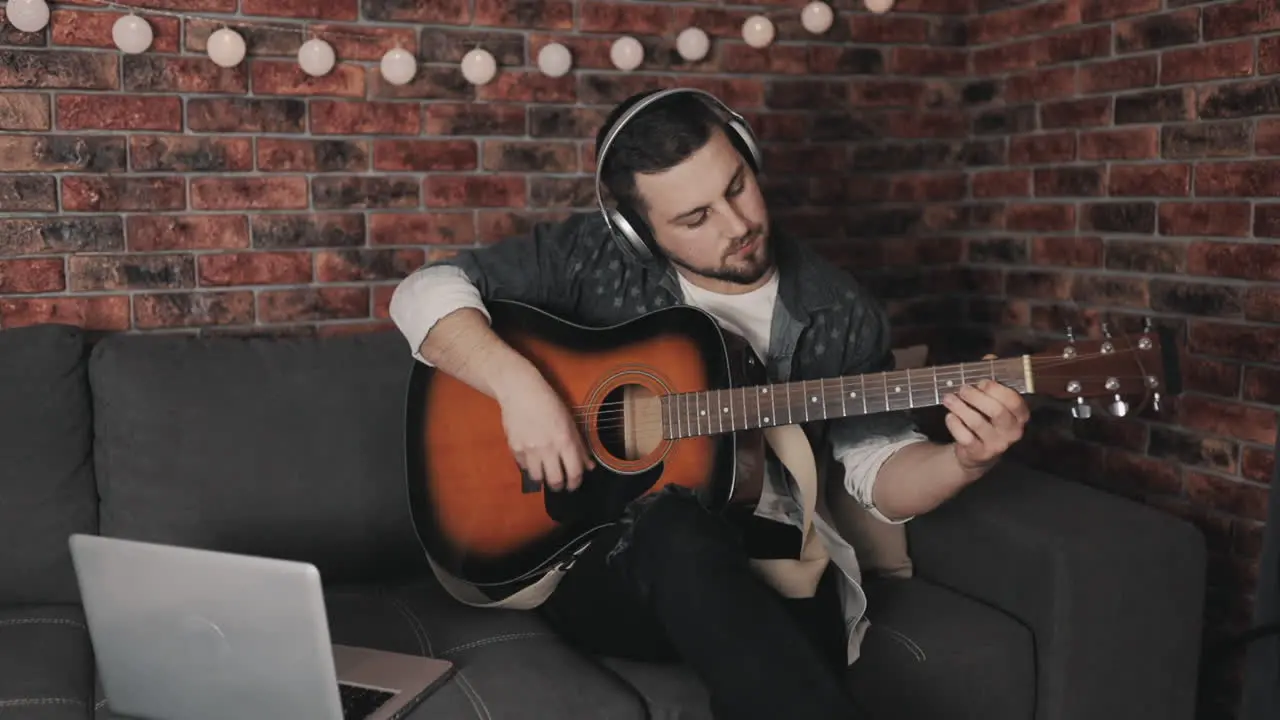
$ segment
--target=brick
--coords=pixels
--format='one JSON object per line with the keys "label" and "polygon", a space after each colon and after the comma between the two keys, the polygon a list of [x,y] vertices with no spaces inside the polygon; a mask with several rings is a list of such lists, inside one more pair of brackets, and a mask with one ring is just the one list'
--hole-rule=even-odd
{"label": "brick", "polygon": [[1184,354],[1179,362],[1182,370],[1184,389],[1188,391],[1234,398],[1239,394],[1241,375],[1241,369],[1238,364],[1202,358]]}
{"label": "brick", "polygon": [[476,91],[476,99],[483,101],[554,103],[573,102],[577,97],[577,90],[574,77],[571,73],[557,79],[533,72],[511,71],[500,75],[488,84],[478,87]]}
{"label": "brick", "polygon": [[5,21],[5,9],[0,7],[0,45],[27,47],[43,47],[47,44],[44,30],[33,32],[26,32],[17,29]]}
{"label": "brick", "polygon": [[1090,204],[1082,207],[1082,228],[1096,231],[1122,233],[1137,233],[1148,234],[1154,232],[1156,221],[1156,205],[1151,202],[1111,202]]}
{"label": "brick", "polygon": [[1037,65],[1053,65],[1087,59],[1110,56],[1112,44],[1112,27],[1101,25],[1038,38],[1033,53]]}
{"label": "brick", "polygon": [[411,178],[391,176],[368,176],[331,175],[317,177],[312,180],[311,192],[313,206],[318,209],[408,208],[418,207],[420,200],[419,184]]}
{"label": "brick", "polygon": [[1252,219],[1249,203],[1223,202],[1164,202],[1159,206],[1159,231],[1161,235],[1180,236],[1226,236],[1243,237],[1249,235]]}
{"label": "brick", "polygon": [[[638,35],[661,35],[674,28],[675,18],[670,5],[645,5],[635,6],[621,3],[604,1],[584,4],[580,12],[579,27],[581,31],[619,34],[632,33]],[[511,13],[510,9],[506,14],[494,11],[492,24],[501,24],[508,21],[506,15]],[[503,4],[495,0],[480,0],[483,6],[496,8]],[[539,2],[526,4],[538,6],[569,4],[543,0]],[[535,22],[537,18],[529,18],[529,22]],[[568,12],[572,15],[571,7]],[[530,7],[527,11],[535,9]]]}
{"label": "brick", "polygon": [[47,134],[33,135],[0,135],[0,168],[5,172],[117,172],[125,170],[127,156],[124,138]]}
{"label": "brick", "polygon": [[1116,270],[1147,273],[1171,274],[1181,272],[1185,269],[1186,246],[1182,243],[1111,239],[1106,242],[1105,267],[1110,270]]}
{"label": "brick", "polygon": [[1235,460],[1239,450],[1238,444],[1233,441],[1216,438],[1207,438],[1177,429],[1159,426],[1151,427],[1148,452],[1151,457],[1173,460],[1184,466],[1201,467],[1228,473],[1236,472]]}
{"label": "brick", "polygon": [[929,42],[931,21],[929,18],[891,15],[855,14],[848,17],[848,40],[859,43],[890,44],[925,44]]}
{"label": "brick", "polygon": [[507,210],[482,210],[477,213],[477,243],[488,244],[507,238],[527,234],[537,222],[553,222],[565,216],[565,211],[557,210],[517,211]]}
{"label": "brick", "polygon": [[972,131],[975,135],[998,134],[1020,134],[1032,131],[1036,126],[1036,108],[1033,104],[990,110],[979,114],[974,118]]}
{"label": "brick", "polygon": [[182,128],[182,102],[180,98],[169,96],[132,96],[63,94],[56,98],[56,119],[58,128],[64,130],[89,129],[180,131]]}
{"label": "brick", "polygon": [[193,209],[210,210],[267,209],[297,209],[306,208],[308,203],[306,178],[301,176],[283,177],[201,177],[192,180],[190,190],[191,201]]}
{"label": "brick", "polygon": [[1280,196],[1280,161],[1229,161],[1225,162],[1203,163],[1197,167],[1195,189],[1196,195],[1207,196],[1266,197]]}
{"label": "brick", "polygon": [[1080,11],[1081,20],[1086,23],[1091,23],[1106,20],[1113,20],[1130,16],[1141,15],[1157,11],[1162,7],[1161,0],[1083,0]]}
{"label": "brick", "polygon": [[[1021,70],[1029,70],[1036,67],[1036,44],[1029,39],[988,48],[977,49],[973,51],[970,62],[973,73],[982,76],[998,75]],[[890,72],[898,74],[896,68],[891,65]]]}
{"label": "brick", "polygon": [[0,327],[8,328],[48,323],[69,324],[89,330],[106,331],[127,330],[130,326],[130,299],[128,295],[100,296],[13,298],[0,299]]}
{"label": "brick", "polygon": [[81,216],[59,215],[50,217],[14,218],[0,217],[0,257],[54,253],[106,252],[124,249],[124,236],[123,225],[119,216]]}
{"label": "brick", "polygon": [[475,141],[468,139],[452,140],[377,140],[374,144],[373,165],[376,170],[389,171],[450,171],[473,170],[478,168],[478,152]]}
{"label": "brick", "polygon": [[972,193],[975,198],[1002,197],[1028,197],[1031,193],[1031,185],[1032,173],[1026,170],[999,169],[983,171],[974,174],[971,183]]}
{"label": "brick", "polygon": [[123,67],[123,89],[130,92],[218,93],[239,94],[247,92],[249,85],[247,72],[243,64],[233,68],[222,68],[205,58],[187,57],[163,57],[147,55],[126,55],[122,57]]}
{"label": "brick", "polygon": [[1244,378],[1242,390],[1242,398],[1247,401],[1263,403],[1274,405],[1280,405],[1280,369],[1263,367],[1252,367],[1244,369]]}
{"label": "brick", "polygon": [[338,61],[329,73],[318,77],[310,75],[303,71],[296,61],[255,60],[251,65],[251,80],[253,93],[261,95],[324,96],[363,98],[366,94],[366,72],[362,66]]}
{"label": "brick", "polygon": [[1158,61],[1155,55],[1146,55],[1119,59],[1106,62],[1092,63],[1079,70],[1079,92],[1086,94],[1098,94],[1156,86],[1158,73]]}
{"label": "brick", "polygon": [[1271,445],[1276,442],[1277,415],[1274,409],[1259,407],[1196,395],[1187,394],[1180,398],[1177,404],[1179,422],[1185,427],[1224,437],[1233,438]]}
{"label": "brick", "polygon": [[[896,113],[886,117],[888,136],[903,138],[963,138],[969,135],[969,123],[962,114],[922,111]],[[1034,111],[1029,109],[1023,113],[1024,122],[1029,121],[1029,126],[1034,127]]]}
{"label": "brick", "polygon": [[[301,133],[306,131],[307,104],[304,100],[290,99],[235,98],[191,98],[187,104],[187,114],[188,128],[195,132],[293,133]],[[314,132],[322,132],[314,127]]]}
{"label": "brick", "polygon": [[1275,238],[1280,237],[1280,205],[1268,204],[1257,204],[1254,211],[1254,234],[1259,237]]}
{"label": "brick", "polygon": [[249,171],[253,169],[253,147],[251,138],[219,138],[196,136],[162,135],[135,135],[129,138],[129,154],[133,171],[156,172],[226,172]]}
{"label": "brick", "polygon": [[1253,134],[1249,123],[1241,121],[1210,123],[1204,122],[1185,125],[1171,125],[1161,128],[1161,144],[1163,157],[1172,159],[1225,157],[1238,157],[1248,155],[1253,141]]}
{"label": "brick", "polygon": [[270,323],[362,318],[369,317],[370,309],[370,291],[368,287],[313,287],[296,289],[259,291],[257,313],[259,321]]}
{"label": "brick", "polygon": [[1190,89],[1172,89],[1143,92],[1115,97],[1114,120],[1117,125],[1163,122],[1172,122],[1194,119],[1195,99],[1194,91]]}
{"label": "brick", "polygon": [[1252,287],[1247,290],[1245,297],[1245,320],[1275,323],[1280,322],[1280,290],[1267,287]]}
{"label": "brick", "polygon": [[370,166],[369,144],[365,141],[335,139],[311,140],[259,137],[257,141],[256,163],[259,170],[270,172],[354,172],[368,170]]}
{"label": "brick", "polygon": [[1110,306],[1123,306],[1141,308],[1150,307],[1148,281],[1144,278],[1120,277],[1108,275],[1077,275],[1072,286],[1072,299],[1079,302],[1092,303]]}
{"label": "brick", "polygon": [[424,180],[423,187],[424,202],[429,207],[523,207],[525,203],[526,187],[525,179],[518,175],[465,175],[439,174],[429,176]]}
{"label": "brick", "polygon": [[[527,39],[525,35],[502,31],[475,30],[458,28],[430,27],[422,29],[419,58],[423,63],[459,63],[470,50],[481,46],[493,55],[499,67],[519,66],[525,63]],[[536,58],[536,53],[530,52],[530,57]],[[577,49],[570,46],[571,51]],[[575,61],[578,53],[574,53]]]}
{"label": "brick", "polygon": [[1077,77],[1079,73],[1074,66],[1065,66],[1033,71],[1009,77],[1005,82],[1004,97],[1007,103],[1022,103],[1033,101],[1053,100],[1073,97],[1077,91]]}
{"label": "brick", "polygon": [[1189,82],[1248,76],[1254,73],[1254,48],[1252,39],[1240,42],[1217,44],[1187,49],[1171,50],[1164,53],[1161,59],[1160,82],[1167,85]]}
{"label": "brick", "polygon": [[[574,12],[574,3],[570,0],[475,0],[475,23],[484,26],[530,29],[573,30]],[[589,6],[583,6],[583,21],[588,21]],[[625,31],[646,34],[641,30],[632,28]],[[632,6],[622,6],[628,10],[632,10]]]}
{"label": "brick", "polygon": [[188,52],[207,53],[207,40],[214,31],[224,26],[237,32],[246,42],[246,57],[271,57],[296,56],[303,41],[302,26],[287,27],[276,23],[265,23],[252,21],[241,22],[219,19],[211,19],[188,17],[185,21],[185,47]]}
{"label": "brick", "polygon": [[170,254],[158,255],[136,255],[96,255],[76,256],[68,257],[69,289],[73,291],[89,291],[151,289],[180,289],[195,286],[194,261],[191,256]]}
{"label": "brick", "polygon": [[1037,270],[1031,271],[1018,270],[1007,273],[1006,284],[1006,294],[1015,297],[1050,300],[1070,300],[1075,275],[1067,273]]}
{"label": "brick", "polygon": [[1199,93],[1198,110],[1199,118],[1203,120],[1246,118],[1256,116],[1280,113],[1280,78],[1276,79],[1244,82],[1216,85],[1204,88]]}
{"label": "brick", "polygon": [[203,286],[222,286],[300,284],[309,283],[312,279],[312,256],[309,252],[252,251],[248,252],[218,253],[203,254],[198,257],[199,282]]}
{"label": "brick", "polygon": [[249,247],[248,222],[244,216],[220,214],[214,215],[188,215],[155,214],[151,215],[132,215],[127,218],[126,227],[129,251],[146,252],[177,250],[229,249]]}
{"label": "brick", "polygon": [[1191,166],[1184,164],[1161,164],[1159,165],[1116,165],[1111,168],[1108,179],[1108,194],[1115,196],[1186,196],[1190,188]]}
{"label": "brick", "polygon": [[1077,146],[1075,133],[1069,132],[1048,133],[1029,136],[1017,137],[1010,139],[1009,163],[1013,165],[1040,164],[1071,161],[1076,159]]}
{"label": "brick", "polygon": [[317,134],[350,135],[415,135],[419,133],[421,124],[421,114],[417,104],[392,102],[362,102],[338,100],[314,100],[310,102],[311,132]]}
{"label": "brick", "polygon": [[[438,100],[473,101],[478,93],[476,87],[467,82],[456,65],[448,66],[421,65],[412,80],[404,85],[394,85],[386,82],[376,68],[369,67],[368,74],[369,97],[382,100]],[[509,76],[512,71],[504,68],[493,82],[503,82],[502,78]],[[359,104],[352,107],[360,108]]]}
{"label": "brick", "polygon": [[119,73],[118,56],[111,54],[86,53],[75,51],[34,51],[0,48],[0,88],[28,89],[32,88],[74,90],[113,90],[119,88]]}
{"label": "brick", "polygon": [[1081,20],[1080,2],[1067,2],[1059,0],[997,11],[971,18],[968,24],[968,37],[973,44],[987,44],[1000,41],[1009,37],[1035,35],[1049,31],[1078,24]]}
{"label": "brick", "polygon": [[[525,106],[510,104],[483,104],[434,102],[426,106],[425,135],[525,135],[527,126],[530,134],[536,137],[583,137],[594,134],[594,130],[605,115],[600,111],[582,108],[547,106],[529,107],[527,119]],[[591,128],[580,132],[578,128]]]}
{"label": "brick", "polygon": [[0,260],[0,293],[37,293],[62,291],[65,287],[64,265],[61,258],[26,258],[16,259]]}
{"label": "brick", "polygon": [[1280,280],[1280,245],[1204,241],[1192,243],[1188,250],[1188,273],[1196,275],[1204,275],[1222,278],[1235,278],[1275,282]]}
{"label": "brick", "polygon": [[969,262],[977,262],[1013,264],[1025,264],[1028,254],[1026,241],[1021,238],[995,238],[987,239],[969,238],[966,245],[966,257]]}
{"label": "brick", "polygon": [[[1241,473],[1243,477],[1261,483],[1270,483],[1274,475],[1276,461],[1274,451],[1245,445],[1242,450]],[[1259,540],[1257,546],[1261,546]]]}
{"label": "brick", "polygon": [[[1104,475],[1109,482],[1125,484],[1120,490],[1149,502],[1160,496],[1176,496],[1181,494],[1181,470],[1176,464],[1148,456],[1116,449],[1109,449],[1104,458]],[[1092,418],[1087,424],[1093,424]]]}
{"label": "brick", "polygon": [[241,12],[247,15],[272,16],[295,18],[349,20],[356,20],[359,16],[360,0],[241,0]]}
{"label": "brick", "polygon": [[[472,22],[471,5],[470,0],[361,0],[361,6],[365,18],[370,20],[391,21],[402,21],[431,24],[464,25]],[[480,24],[490,24],[477,14],[476,21]]]}
{"label": "brick", "polygon": [[1256,153],[1260,155],[1280,155],[1280,119],[1258,119],[1254,140]]}
{"label": "brick", "polygon": [[369,216],[369,244],[373,246],[402,245],[471,245],[477,243],[476,222],[471,212],[443,212],[433,211],[421,213],[374,213]]}
{"label": "brick", "polygon": [[1161,312],[1189,315],[1212,316],[1238,316],[1242,314],[1243,306],[1243,293],[1239,287],[1222,285],[1217,283],[1196,283],[1171,280],[1150,279],[1150,297],[1152,309]]}
{"label": "brick", "polygon": [[1071,235],[1073,236],[1046,236],[1033,238],[1031,242],[1031,261],[1038,265],[1050,265],[1070,267],[1101,267],[1104,247],[1101,238],[1088,236]]}
{"label": "brick", "polygon": [[366,282],[401,279],[422,265],[426,257],[422,249],[361,249],[320,251],[316,256],[316,279],[321,282]]}
{"label": "brick", "polygon": [[574,172],[578,170],[578,154],[576,145],[567,142],[510,140],[486,140],[484,144],[482,169],[489,171],[556,173]]}
{"label": "brick", "polygon": [[1200,41],[1200,12],[1197,7],[1178,11],[1119,22],[1114,25],[1116,35],[1115,42],[1116,51],[1120,53],[1135,52],[1194,44]]}
{"label": "brick", "polygon": [[967,193],[967,176],[962,173],[925,173],[900,175],[891,180],[890,199],[896,202],[946,201],[963,199]]}
{"label": "brick", "polygon": [[39,93],[7,92],[0,94],[0,130],[49,130],[52,126],[49,96]]}
{"label": "brick", "polygon": [[[52,12],[49,25],[51,41],[54,45],[116,49],[112,36],[112,26],[125,13],[57,9]],[[179,51],[180,29],[180,19],[146,13],[137,13],[152,27],[153,40],[149,51],[163,53],[175,53]]]}
{"label": "brick", "polygon": [[234,325],[252,323],[254,318],[253,293],[249,291],[194,291],[190,292],[169,292],[138,294],[134,296],[134,323],[138,329],[195,327],[213,325]]}
{"label": "brick", "polygon": [[1045,129],[1093,127],[1112,124],[1112,99],[1108,96],[1076,100],[1048,103],[1043,104],[1040,109],[1040,120],[1041,128]]}
{"label": "brick", "polygon": [[[835,74],[846,75],[882,75],[885,71],[886,63],[884,53],[878,48],[839,47],[827,45],[815,45],[807,48],[807,73],[829,75]],[[957,75],[955,68],[948,71],[925,74]],[[797,68],[794,74],[805,74],[806,68]]]}
{"label": "brick", "polygon": [[1009,205],[1005,217],[1005,227],[1010,230],[1041,231],[1063,231],[1073,229],[1076,223],[1075,206],[1067,204],[1028,204]]}
{"label": "brick", "polygon": [[[337,57],[347,61],[379,61],[387,51],[399,47],[411,53],[417,53],[419,46],[417,30],[411,27],[376,27],[366,24],[312,23],[308,25],[311,36],[326,40],[333,48]],[[289,53],[296,56],[296,51]]]}
{"label": "brick", "polygon": [[888,53],[888,57],[883,67],[887,72],[895,75],[916,76],[958,76],[967,74],[966,51],[957,49],[899,46],[891,49]]}
{"label": "brick", "polygon": [[1079,159],[1084,160],[1132,160],[1151,159],[1159,156],[1159,129],[1152,127],[1127,128],[1081,132],[1079,136]]}
{"label": "brick", "polygon": [[1035,170],[1035,195],[1041,197],[1092,196],[1101,195],[1103,184],[1103,167],[1058,167],[1056,168],[1039,168]]}
{"label": "brick", "polygon": [[1271,31],[1280,30],[1280,15],[1270,3],[1265,0],[1239,0],[1232,2],[1205,7],[1203,20],[1205,40],[1210,40],[1237,37]]}
{"label": "brick", "polygon": [[848,88],[844,83],[822,79],[800,80],[772,81],[766,91],[766,104],[770,109],[791,110],[817,106],[827,106],[839,104],[846,96]]}
{"label": "brick", "polygon": [[62,180],[62,206],[64,210],[84,212],[139,211],[180,210],[186,208],[186,190],[184,178],[178,177],[86,176],[65,176]]}
{"label": "brick", "polygon": [[52,212],[57,210],[57,179],[50,175],[0,175],[0,211],[15,212]]}
{"label": "brick", "polygon": [[360,213],[328,213],[276,214],[254,215],[250,221],[253,248],[270,249],[313,247],[343,247],[363,245],[365,238],[365,224],[364,215]]}
{"label": "brick", "polygon": [[584,176],[572,177],[534,177],[529,180],[529,203],[530,207],[585,208],[595,205],[594,187],[589,178]]}

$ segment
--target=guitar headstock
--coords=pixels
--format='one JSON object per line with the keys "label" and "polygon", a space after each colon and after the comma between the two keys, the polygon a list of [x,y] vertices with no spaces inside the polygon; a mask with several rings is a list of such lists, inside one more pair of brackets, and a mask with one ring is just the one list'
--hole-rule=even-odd
{"label": "guitar headstock", "polygon": [[1067,341],[1030,355],[1031,372],[1036,394],[1071,400],[1073,417],[1086,418],[1091,416],[1092,406],[1087,399],[1103,398],[1111,415],[1121,417],[1129,415],[1133,404],[1151,402],[1153,411],[1161,411],[1161,399],[1177,394],[1182,390],[1177,348],[1172,332],[1165,328],[1154,328],[1147,319],[1143,333],[1132,335],[1113,335],[1105,322],[1102,326],[1102,338],[1077,340],[1069,329]]}

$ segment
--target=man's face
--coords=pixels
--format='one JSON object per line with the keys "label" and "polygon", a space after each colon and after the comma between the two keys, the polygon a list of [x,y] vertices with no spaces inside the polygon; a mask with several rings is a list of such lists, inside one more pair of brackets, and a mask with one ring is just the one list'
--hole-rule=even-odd
{"label": "man's face", "polygon": [[765,278],[773,263],[766,206],[754,174],[722,131],[717,130],[705,146],[678,165],[661,173],[636,175],[637,191],[646,204],[646,213],[656,241],[673,263],[712,282],[704,284],[725,292],[740,292],[758,284]]}

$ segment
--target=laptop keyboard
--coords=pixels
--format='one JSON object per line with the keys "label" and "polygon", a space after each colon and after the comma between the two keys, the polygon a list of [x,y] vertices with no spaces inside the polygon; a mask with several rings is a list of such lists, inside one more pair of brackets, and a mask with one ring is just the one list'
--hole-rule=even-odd
{"label": "laptop keyboard", "polygon": [[339,683],[339,691],[344,720],[361,720],[367,717],[393,697],[396,693],[361,686]]}

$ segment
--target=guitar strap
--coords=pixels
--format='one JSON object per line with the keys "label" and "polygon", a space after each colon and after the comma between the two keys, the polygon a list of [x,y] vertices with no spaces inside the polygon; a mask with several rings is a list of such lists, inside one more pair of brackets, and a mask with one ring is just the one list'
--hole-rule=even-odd
{"label": "guitar strap", "polygon": [[[815,459],[807,438],[799,425],[785,425],[766,428],[764,433],[775,454],[798,482],[803,511],[802,532],[802,548],[799,559],[751,559],[752,565],[763,578],[786,597],[808,597],[813,594],[829,558],[821,542],[814,542],[813,518],[818,498],[817,472]],[[427,559],[441,585],[459,602],[478,608],[534,609],[544,602],[571,567],[574,559],[588,547],[589,541],[576,550],[571,558],[558,564],[538,580],[516,592],[499,600],[492,599],[475,586],[451,574],[427,555]]]}

